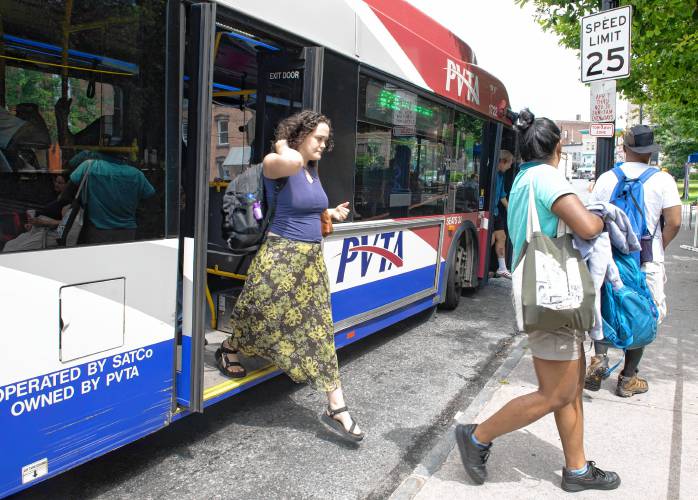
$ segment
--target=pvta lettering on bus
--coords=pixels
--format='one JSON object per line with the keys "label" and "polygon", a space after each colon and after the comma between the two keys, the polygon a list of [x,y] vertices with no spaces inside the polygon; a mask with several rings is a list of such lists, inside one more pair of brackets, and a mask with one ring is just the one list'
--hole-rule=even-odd
{"label": "pvta lettering on bus", "polygon": [[[403,231],[374,234],[371,242],[368,235],[363,235],[359,238],[355,237],[344,238],[336,283],[343,283],[348,265],[355,261],[360,253],[360,276],[364,278],[371,268],[377,273],[381,273],[391,269],[395,266],[400,267],[404,266],[403,247]],[[378,262],[372,267],[371,262]]]}
{"label": "pvta lettering on bus", "polygon": [[480,105],[479,92],[479,79],[477,75],[464,66],[461,70],[460,64],[456,63],[450,59],[447,59],[446,72],[446,76],[445,91],[451,92],[451,80],[457,80],[457,93],[458,97],[462,96],[463,87],[465,86],[467,90],[466,99],[476,105]]}

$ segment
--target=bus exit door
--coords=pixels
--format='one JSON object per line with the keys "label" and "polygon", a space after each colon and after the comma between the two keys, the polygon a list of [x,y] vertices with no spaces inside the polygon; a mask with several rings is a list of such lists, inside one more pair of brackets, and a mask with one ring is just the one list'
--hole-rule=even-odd
{"label": "bus exit door", "polygon": [[183,324],[177,378],[177,401],[181,408],[191,411],[202,411],[204,406],[261,380],[274,371],[263,362],[255,360],[246,379],[228,379],[216,369],[214,353],[226,335],[229,311],[219,307],[221,297],[240,289],[245,282],[239,276],[244,276],[251,259],[231,256],[221,230],[222,200],[227,184],[252,165],[258,164],[271,149],[275,129],[281,120],[305,108],[318,108],[320,89],[315,79],[321,70],[321,49],[293,45],[247,26],[241,26],[233,15],[219,7],[215,16],[202,5],[190,11],[186,72],[191,72],[185,80],[185,95],[188,120],[186,152],[183,161],[183,186],[187,201],[184,221],[190,221],[191,226],[184,229],[183,280]]}

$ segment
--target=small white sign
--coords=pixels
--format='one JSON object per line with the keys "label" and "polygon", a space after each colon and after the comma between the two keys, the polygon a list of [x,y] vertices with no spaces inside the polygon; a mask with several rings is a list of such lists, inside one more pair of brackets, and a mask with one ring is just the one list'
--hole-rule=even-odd
{"label": "small white sign", "polygon": [[615,122],[616,116],[616,84],[615,80],[599,81],[591,83],[590,113],[592,123],[602,123]]}
{"label": "small white sign", "polygon": [[628,77],[630,73],[631,23],[632,6],[626,6],[619,8],[600,12],[582,18],[581,25],[581,82],[587,82]]}
{"label": "small white sign", "polygon": [[615,132],[615,123],[590,123],[590,135],[594,137],[613,137]]}
{"label": "small white sign", "polygon": [[47,458],[45,458],[23,467],[22,468],[22,484],[25,484],[35,480],[47,474],[48,472],[48,462]]}

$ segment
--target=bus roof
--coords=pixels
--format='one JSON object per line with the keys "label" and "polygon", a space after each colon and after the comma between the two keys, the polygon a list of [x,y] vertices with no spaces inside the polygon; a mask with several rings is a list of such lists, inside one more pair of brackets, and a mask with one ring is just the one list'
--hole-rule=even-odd
{"label": "bus roof", "polygon": [[286,2],[251,0],[219,0],[218,3],[352,58],[442,96],[460,105],[505,123],[510,123],[505,112],[510,105],[507,90],[501,81],[478,66],[472,49],[461,39],[405,0],[295,0],[291,9]]}

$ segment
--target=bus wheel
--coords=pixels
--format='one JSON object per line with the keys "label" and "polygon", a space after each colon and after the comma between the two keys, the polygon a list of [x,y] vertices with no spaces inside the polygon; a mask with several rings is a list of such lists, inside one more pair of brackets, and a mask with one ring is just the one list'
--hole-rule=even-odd
{"label": "bus wheel", "polygon": [[446,289],[446,296],[441,308],[448,310],[453,310],[458,306],[462,291],[463,278],[467,265],[467,257],[465,248],[460,244],[456,248],[453,260],[450,264],[447,278]]}

